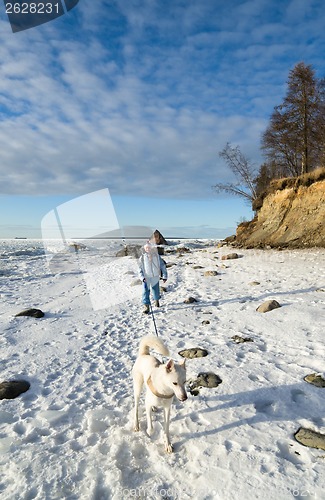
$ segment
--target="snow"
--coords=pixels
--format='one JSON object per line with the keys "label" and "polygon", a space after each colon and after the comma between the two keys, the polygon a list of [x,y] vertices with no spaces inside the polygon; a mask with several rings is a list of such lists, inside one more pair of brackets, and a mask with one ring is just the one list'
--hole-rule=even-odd
{"label": "snow", "polygon": [[[201,388],[198,396],[189,395],[187,402],[173,401],[170,431],[175,450],[172,455],[165,454],[162,439],[162,412],[155,413],[155,431],[151,439],[145,434],[144,404],[140,409],[140,433],[132,431],[133,401],[131,371],[140,339],[146,334],[155,334],[152,318],[142,313],[141,286],[132,284],[137,277],[137,261],[131,257],[113,258],[120,243],[104,241],[91,242],[88,249],[76,253],[56,254],[48,265],[41,242],[34,240],[1,240],[0,245],[0,271],[1,381],[23,378],[31,383],[31,388],[15,400],[0,400],[0,493],[3,500],[21,499],[118,500],[132,498],[161,499],[283,499],[298,498],[323,499],[325,490],[324,451],[303,446],[295,441],[294,434],[301,425],[325,433],[325,391],[302,380],[309,373],[324,373],[324,279],[325,249],[295,250],[240,250],[238,260],[221,260],[221,256],[234,251],[211,241],[174,241],[164,259],[172,265],[160,309],[153,307],[159,337],[167,344],[174,359],[180,360],[179,351],[193,346],[209,350],[208,357],[187,360],[188,379],[195,378],[199,372],[212,371],[224,380],[218,388]],[[30,306],[45,311],[43,319],[13,316]],[[282,307],[264,314],[255,311],[261,302],[276,299]],[[252,338],[253,342],[234,343],[233,335]],[[191,251],[180,255],[173,250],[186,245]],[[218,276],[204,276],[205,270],[218,270]],[[199,301],[190,305],[183,303],[191,295]]]}

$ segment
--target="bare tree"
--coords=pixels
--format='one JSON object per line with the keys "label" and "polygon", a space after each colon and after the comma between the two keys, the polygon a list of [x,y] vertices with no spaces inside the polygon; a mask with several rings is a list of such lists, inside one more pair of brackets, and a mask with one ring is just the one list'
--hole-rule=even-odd
{"label": "bare tree", "polygon": [[223,191],[235,195],[243,197],[250,201],[252,203],[257,195],[255,187],[255,176],[256,174],[254,165],[250,161],[250,160],[241,153],[239,146],[234,147],[227,143],[223,150],[218,155],[225,160],[228,166],[235,176],[237,182],[233,183],[218,183],[212,187],[218,192]]}

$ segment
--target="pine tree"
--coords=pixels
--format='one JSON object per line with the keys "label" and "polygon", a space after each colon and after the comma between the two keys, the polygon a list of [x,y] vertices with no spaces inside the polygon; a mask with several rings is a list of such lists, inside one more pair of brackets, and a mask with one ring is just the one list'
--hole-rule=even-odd
{"label": "pine tree", "polygon": [[282,104],[275,107],[269,125],[262,138],[262,147],[269,162],[277,166],[277,177],[289,175],[296,176],[312,170],[320,165],[325,152],[325,81],[316,79],[314,70],[310,67],[301,62],[289,73],[287,93]]}

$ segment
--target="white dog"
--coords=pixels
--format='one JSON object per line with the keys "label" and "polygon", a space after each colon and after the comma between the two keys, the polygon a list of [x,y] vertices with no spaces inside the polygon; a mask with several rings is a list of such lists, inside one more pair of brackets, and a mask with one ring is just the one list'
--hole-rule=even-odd
{"label": "white dog", "polygon": [[135,409],[134,430],[139,432],[138,406],[143,383],[146,385],[146,396],[145,401],[147,420],[147,432],[150,437],[153,431],[152,420],[152,408],[160,406],[164,408],[164,439],[165,449],[167,453],[173,452],[173,447],[170,441],[169,431],[170,410],[174,394],[181,401],[185,401],[187,398],[185,387],[186,376],[185,361],[180,364],[176,363],[172,360],[168,360],[167,364],[163,364],[153,356],[149,354],[149,348],[152,348],[166,357],[169,353],[167,348],[158,337],[148,336],[142,339],[140,343],[138,357],[132,369],[134,387]]}

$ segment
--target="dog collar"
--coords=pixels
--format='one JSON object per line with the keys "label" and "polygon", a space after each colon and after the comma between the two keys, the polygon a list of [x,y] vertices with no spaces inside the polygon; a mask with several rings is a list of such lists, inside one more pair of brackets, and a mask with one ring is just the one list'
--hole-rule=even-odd
{"label": "dog collar", "polygon": [[147,384],[149,388],[154,395],[159,398],[165,399],[169,399],[173,397],[174,395],[174,393],[173,393],[170,395],[165,395],[161,394],[155,390],[151,377],[150,375],[147,381]]}

